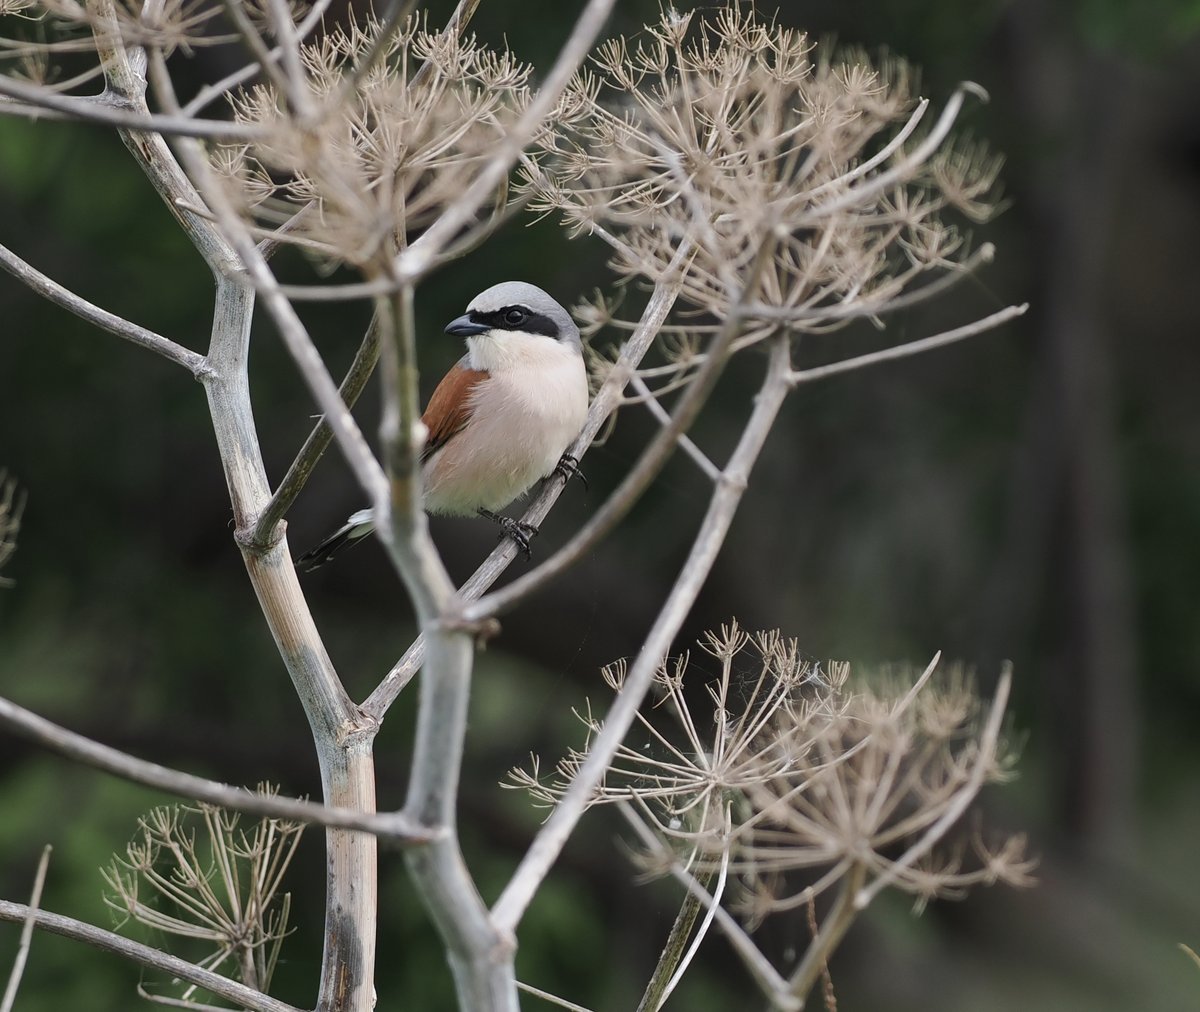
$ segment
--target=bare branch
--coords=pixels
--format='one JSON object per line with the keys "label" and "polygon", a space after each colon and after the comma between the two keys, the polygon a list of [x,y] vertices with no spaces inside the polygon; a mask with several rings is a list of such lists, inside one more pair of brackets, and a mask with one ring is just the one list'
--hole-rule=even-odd
{"label": "bare branch", "polygon": [[[222,0],[222,6],[236,28],[241,39],[254,58],[257,65],[290,101],[292,81],[290,73],[285,73],[280,65],[288,63],[295,64],[297,53],[290,40],[285,40],[277,33],[279,58],[274,60],[257,27],[251,19],[246,5],[236,0]],[[298,111],[292,104],[292,112]]]}
{"label": "bare branch", "polygon": [[591,1012],[591,1010],[528,984],[518,981],[517,988],[558,1007],[567,1009],[571,1012]]}
{"label": "bare branch", "polygon": [[821,366],[790,372],[788,380],[794,386],[827,378],[831,376],[922,353],[983,333],[1025,313],[1030,306],[1026,303],[1009,307],[969,324],[933,336]]}
{"label": "bare branch", "polygon": [[4,994],[0,1001],[0,1012],[11,1012],[18,991],[30,948],[33,929],[40,902],[52,847],[48,843],[43,849],[37,868],[31,895],[19,940],[17,952]]}
{"label": "bare branch", "polygon": [[431,835],[402,814],[374,814],[328,807],[317,802],[258,794],[142,760],[63,728],[4,698],[0,698],[0,723],[23,737],[66,757],[131,781],[182,797],[200,801],[237,811],[368,833],[407,845],[430,842]]}
{"label": "bare branch", "polygon": [[0,94],[17,101],[0,102],[0,113],[34,119],[56,118],[46,113],[57,114],[57,118],[94,123],[142,133],[240,141],[246,141],[263,137],[263,132],[258,127],[221,120],[212,120],[176,115],[160,115],[128,107],[112,96],[78,97],[59,94],[5,75],[0,75]]}
{"label": "bare branch", "polygon": [[[650,389],[640,374],[634,374],[629,381],[640,397],[640,402],[644,404],[659,423],[664,426],[671,424],[671,417],[663,407],[657,396]],[[678,439],[679,445],[684,451],[710,480],[715,482],[719,480],[720,470],[688,435],[682,433]]]}
{"label": "bare branch", "polygon": [[[273,32],[282,51],[280,62],[285,73],[284,89],[291,111],[299,122],[310,122],[313,114],[313,99],[301,59],[300,40],[287,0],[267,0],[266,9],[271,22]],[[265,67],[275,66],[270,60],[270,52],[264,52]]]}
{"label": "bare branch", "polygon": [[38,929],[83,942],[97,949],[115,954],[150,968],[160,970],[187,981],[253,1012],[303,1012],[295,1007],[167,953],[75,919],[45,911],[31,911],[27,905],[0,900],[0,921],[21,922],[31,918]]}
{"label": "bare branch", "polygon": [[62,286],[37,270],[4,246],[0,245],[0,267],[34,291],[78,316],[108,332],[154,352],[186,368],[198,379],[203,380],[212,376],[213,371],[204,357],[162,336],[123,319],[96,306]]}

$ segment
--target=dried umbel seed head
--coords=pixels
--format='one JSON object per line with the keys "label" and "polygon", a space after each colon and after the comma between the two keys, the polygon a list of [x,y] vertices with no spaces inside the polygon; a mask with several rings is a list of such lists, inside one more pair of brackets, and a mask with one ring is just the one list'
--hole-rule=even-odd
{"label": "dried umbel seed head", "polygon": [[[277,88],[263,84],[234,99],[236,121],[263,129],[263,140],[218,148],[213,159],[242,210],[262,228],[291,223],[278,237],[333,261],[366,266],[405,248],[413,232],[424,228],[463,192],[528,101],[529,67],[466,38],[430,31],[414,18],[393,33],[352,88],[347,83],[377,46],[381,25],[370,19],[334,30],[302,50],[304,80],[317,111],[309,117],[292,116]],[[495,199],[503,204],[502,188]]]}
{"label": "dried umbel seed head", "polygon": [[[290,895],[282,891],[282,883],[304,829],[303,825],[266,817],[247,824],[240,815],[208,804],[163,806],[153,809],[139,820],[138,834],[127,844],[124,855],[114,857],[102,873],[108,890],[104,900],[123,925],[131,919],[164,936],[198,941],[211,949],[204,965],[262,991],[268,990],[283,939],[287,937]],[[190,1003],[196,991],[196,986],[185,986],[177,999]],[[274,786],[259,784],[258,793],[268,797],[278,793]]]}
{"label": "dried umbel seed head", "polygon": [[[935,682],[936,659],[919,677],[899,675],[852,683],[845,663],[818,664],[802,656],[795,641],[774,632],[749,635],[734,622],[704,637],[699,647],[720,666],[696,684],[688,654],[675,659],[658,671],[659,698],[639,716],[641,731],[621,747],[592,803],[625,803],[657,836],[661,845],[646,849],[643,872],[660,875],[683,863],[695,874],[727,873],[741,883],[740,909],[750,921],[799,906],[841,880],[852,867],[863,889],[893,886],[913,894],[919,903],[933,896],[956,896],[972,884],[1028,881],[1030,863],[1023,858],[1023,841],[1013,838],[989,847],[977,831],[969,842],[975,861],[968,861],[964,840],[941,842],[985,784],[1008,779],[1011,768],[999,727],[1002,705],[994,704],[984,723],[972,683],[956,668]],[[509,784],[529,790],[539,804],[555,804],[587,755],[587,745],[569,754],[547,779],[537,769],[513,772]],[[624,666],[618,663],[607,669],[605,679],[615,692],[622,691]],[[590,736],[601,728],[589,707],[581,715]]]}
{"label": "dried umbel seed head", "polygon": [[685,243],[691,252],[683,266],[681,299],[724,320],[740,297],[742,317],[800,330],[825,330],[883,310],[915,281],[933,272],[953,271],[967,254],[964,238],[945,213],[958,210],[974,221],[986,217],[999,162],[975,144],[951,144],[946,137],[962,95],[957,94],[935,126],[928,128],[928,105],[914,93],[914,73],[900,60],[872,61],[860,50],[820,51],[803,36],[731,5],[707,18],[668,11],[634,46],[620,38],[601,47],[592,68],[577,78],[571,96],[572,113],[544,136],[536,165],[527,166],[524,179],[534,210],[559,212],[576,231],[598,233],[612,244],[618,273],[658,280],[670,275],[676,251]]}

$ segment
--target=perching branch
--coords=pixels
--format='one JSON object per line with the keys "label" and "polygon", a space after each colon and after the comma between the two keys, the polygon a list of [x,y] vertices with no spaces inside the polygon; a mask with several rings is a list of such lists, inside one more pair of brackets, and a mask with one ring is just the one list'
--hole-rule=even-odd
{"label": "perching branch", "polygon": [[679,436],[687,432],[706,402],[727,362],[728,350],[741,330],[741,306],[752,297],[763,269],[771,256],[772,244],[767,240],[758,251],[755,261],[742,281],[742,294],[709,346],[706,360],[696,372],[675,407],[670,423],[661,427],[644,449],[635,464],[606,502],[561,549],[531,572],[463,609],[463,620],[474,622],[495,616],[542,587],[581,559],[627,515],[673,453]]}

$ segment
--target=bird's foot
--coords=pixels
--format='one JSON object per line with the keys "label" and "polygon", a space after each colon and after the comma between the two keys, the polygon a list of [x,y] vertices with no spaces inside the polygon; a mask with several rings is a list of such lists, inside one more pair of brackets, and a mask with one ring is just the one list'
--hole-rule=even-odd
{"label": "bird's foot", "polygon": [[502,530],[501,538],[506,536],[512,539],[528,561],[531,557],[530,542],[532,537],[538,536],[539,528],[534,525],[483,509],[479,509],[479,514],[497,524]]}
{"label": "bird's foot", "polygon": [[589,490],[589,484],[586,477],[579,467],[579,462],[573,455],[564,453],[552,472],[562,478],[565,486],[573,478],[578,478],[584,486],[585,490]]}

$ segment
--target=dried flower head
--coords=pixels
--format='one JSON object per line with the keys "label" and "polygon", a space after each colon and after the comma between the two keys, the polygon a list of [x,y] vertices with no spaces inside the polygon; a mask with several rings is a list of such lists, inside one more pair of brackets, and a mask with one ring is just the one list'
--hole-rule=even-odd
{"label": "dried flower head", "polygon": [[[279,890],[304,826],[264,817],[245,830],[238,814],[205,804],[193,806],[161,806],[139,820],[139,833],[102,873],[109,890],[104,899],[124,923],[131,919],[167,935],[198,940],[208,949],[198,965],[225,973],[254,988],[267,991],[283,939],[288,933],[290,895]],[[196,987],[187,987],[179,998],[190,1002]],[[259,785],[259,794],[278,793],[268,785]]]}
{"label": "dried flower head", "polygon": [[956,271],[967,253],[964,237],[943,215],[954,208],[976,221],[986,217],[999,162],[977,145],[946,143],[960,93],[934,128],[923,130],[929,103],[916,97],[911,68],[893,57],[873,62],[860,50],[820,51],[801,33],[761,20],[753,10],[731,5],[707,17],[666,10],[635,46],[623,38],[608,42],[573,86],[569,105],[576,111],[543,137],[542,151],[524,175],[534,210],[560,212],[576,232],[596,232],[614,245],[614,268],[625,277],[665,278],[681,244],[693,251],[682,269],[682,299],[722,320],[737,310],[749,321],[806,330],[831,329],[855,317],[880,313],[915,281],[932,272]]}
{"label": "dried flower head", "polygon": [[[264,129],[264,140],[220,148],[214,160],[244,211],[267,229],[289,221],[294,226],[277,236],[330,259],[365,266],[395,253],[460,195],[527,102],[529,67],[480,45],[474,38],[429,31],[413,17],[380,44],[381,24],[370,17],[335,29],[302,50],[304,82],[318,111],[308,118],[293,116],[275,85],[257,85],[233,101],[237,121]],[[504,192],[498,192],[495,204],[503,206]]]}
{"label": "dried flower head", "polygon": [[[894,884],[923,902],[933,896],[955,896],[972,883],[1026,882],[1029,869],[1018,838],[989,849],[978,832],[970,839],[977,863],[965,866],[963,842],[939,846],[984,784],[1008,778],[1011,768],[994,706],[985,723],[970,679],[956,669],[937,684],[931,678],[937,659],[917,678],[883,678],[871,684],[851,680],[845,663],[816,664],[802,656],[795,642],[775,632],[749,635],[732,623],[699,644],[719,667],[702,687],[710,705],[701,713],[694,709],[700,686],[686,684],[694,662],[686,654],[663,666],[658,673],[659,700],[639,717],[643,740],[623,744],[593,802],[629,804],[667,847],[649,849],[645,869],[662,874],[665,860],[685,865],[699,875],[725,870],[742,882],[741,908],[751,921],[804,904],[855,869],[867,891]],[[546,780],[534,769],[511,773],[510,784],[528,789],[538,804],[554,805],[587,755],[586,746],[569,754]],[[620,691],[624,668],[619,662],[604,673],[613,691]],[[591,737],[601,726],[588,707],[580,716]]]}

